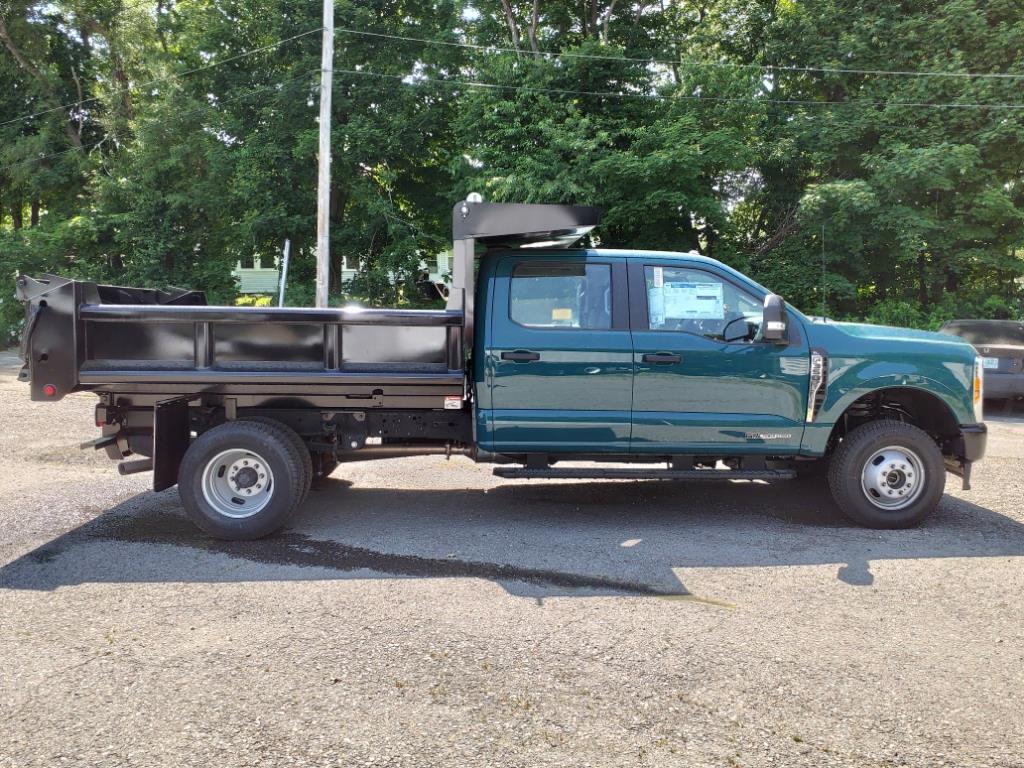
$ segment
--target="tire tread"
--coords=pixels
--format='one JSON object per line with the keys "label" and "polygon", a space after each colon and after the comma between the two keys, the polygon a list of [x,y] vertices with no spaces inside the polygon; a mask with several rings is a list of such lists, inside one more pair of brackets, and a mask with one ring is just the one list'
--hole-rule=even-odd
{"label": "tire tread", "polygon": [[296,449],[303,472],[303,490],[299,502],[300,506],[308,495],[314,475],[311,455],[304,442],[297,432],[286,424],[270,417],[258,416],[246,416],[239,420],[242,420],[263,424],[278,431],[284,439],[288,440]]}

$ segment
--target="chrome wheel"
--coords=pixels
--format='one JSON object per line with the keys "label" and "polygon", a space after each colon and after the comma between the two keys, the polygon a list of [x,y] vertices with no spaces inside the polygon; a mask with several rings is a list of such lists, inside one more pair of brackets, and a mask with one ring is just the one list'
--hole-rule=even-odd
{"label": "chrome wheel", "polygon": [[902,509],[913,503],[920,495],[925,486],[925,474],[921,460],[916,453],[906,447],[896,446],[888,446],[874,452],[864,464],[861,475],[861,484],[863,492],[870,503],[882,510],[893,511]]}
{"label": "chrome wheel", "polygon": [[236,519],[246,518],[256,514],[270,502],[274,491],[273,474],[266,460],[254,452],[242,449],[231,449],[219,453],[205,465],[202,476],[202,492],[207,503],[219,514]]}

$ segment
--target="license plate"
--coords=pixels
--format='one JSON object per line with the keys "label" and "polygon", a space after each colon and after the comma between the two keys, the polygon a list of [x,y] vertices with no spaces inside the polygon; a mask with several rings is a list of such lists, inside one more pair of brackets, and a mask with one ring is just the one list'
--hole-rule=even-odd
{"label": "license plate", "polygon": [[999,369],[999,358],[987,357],[982,357],[983,369]]}

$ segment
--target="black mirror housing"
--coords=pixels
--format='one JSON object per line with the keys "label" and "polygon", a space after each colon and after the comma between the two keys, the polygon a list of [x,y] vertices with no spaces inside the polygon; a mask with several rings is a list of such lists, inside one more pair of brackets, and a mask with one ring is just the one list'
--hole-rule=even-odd
{"label": "black mirror housing", "polygon": [[762,338],[766,341],[777,343],[786,343],[788,337],[787,330],[787,316],[784,299],[775,294],[769,294],[764,298],[762,329]]}

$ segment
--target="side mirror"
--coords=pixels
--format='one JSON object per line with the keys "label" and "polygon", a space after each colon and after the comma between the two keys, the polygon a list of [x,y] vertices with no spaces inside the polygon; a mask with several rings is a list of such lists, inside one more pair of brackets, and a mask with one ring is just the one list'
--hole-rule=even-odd
{"label": "side mirror", "polygon": [[762,329],[762,338],[766,341],[777,343],[785,343],[787,336],[787,316],[784,299],[775,294],[769,294],[764,298]]}

